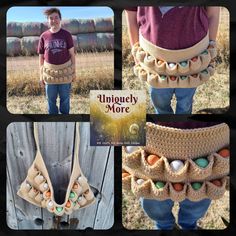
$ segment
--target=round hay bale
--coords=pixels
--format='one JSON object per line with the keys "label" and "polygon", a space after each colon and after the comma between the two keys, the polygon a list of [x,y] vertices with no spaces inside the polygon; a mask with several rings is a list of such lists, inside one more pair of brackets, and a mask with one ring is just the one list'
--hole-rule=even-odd
{"label": "round hay bale", "polygon": [[97,38],[97,48],[100,50],[110,50],[114,49],[114,34],[112,33],[98,33],[96,34]]}
{"label": "round hay bale", "polygon": [[94,20],[90,19],[78,19],[79,26],[78,33],[90,33],[95,32],[95,29]]}
{"label": "round hay bale", "polygon": [[77,35],[78,45],[78,51],[85,51],[83,50],[91,51],[95,50],[97,47],[97,40],[96,33],[88,33],[84,34],[79,34]]}
{"label": "round hay bale", "polygon": [[21,40],[21,46],[22,54],[28,56],[37,54],[37,49],[39,40],[39,36],[26,36],[28,37],[23,37]]}
{"label": "round hay bale", "polygon": [[75,19],[65,19],[67,20],[62,20],[61,25],[62,28],[70,32],[70,33],[75,35],[79,33],[79,24],[77,20]]}
{"label": "round hay bale", "polygon": [[42,22],[41,27],[41,34],[49,29],[48,24],[47,22]]}
{"label": "round hay bale", "polygon": [[22,32],[24,37],[27,36],[40,36],[41,32],[41,27],[42,23],[38,22],[24,22],[22,25]]}
{"label": "round hay bale", "polygon": [[9,22],[7,25],[7,37],[16,37],[21,38],[23,36],[22,29],[22,23],[18,22]]}
{"label": "round hay bale", "polygon": [[95,31],[98,32],[112,32],[114,30],[113,25],[113,19],[111,18],[96,18],[95,20],[94,18],[95,27]]}
{"label": "round hay bale", "polygon": [[16,37],[7,37],[7,56],[16,56],[20,55],[21,51],[21,39]]}

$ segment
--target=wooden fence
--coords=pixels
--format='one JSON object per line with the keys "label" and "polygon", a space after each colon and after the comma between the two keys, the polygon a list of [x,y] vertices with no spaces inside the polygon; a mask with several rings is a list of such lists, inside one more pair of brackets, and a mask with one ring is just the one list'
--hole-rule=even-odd
{"label": "wooden fence", "polygon": [[[27,174],[27,170],[31,165],[34,159],[36,152],[36,146],[33,134],[33,124],[29,122],[16,122],[10,124],[7,129],[7,223],[10,228],[15,229],[84,229],[89,227],[96,229],[108,229],[113,226],[114,218],[114,147],[90,147],[89,123],[80,123],[80,142],[79,159],[81,168],[83,173],[86,177],[96,197],[96,203],[87,208],[73,212],[70,216],[64,215],[61,217],[56,217],[45,209],[36,206],[31,204],[19,197],[16,193]],[[56,203],[63,202],[71,171],[72,161],[69,156],[73,152],[73,148],[75,128],[75,122],[43,122],[38,124],[40,149],[46,165],[53,185]]]}

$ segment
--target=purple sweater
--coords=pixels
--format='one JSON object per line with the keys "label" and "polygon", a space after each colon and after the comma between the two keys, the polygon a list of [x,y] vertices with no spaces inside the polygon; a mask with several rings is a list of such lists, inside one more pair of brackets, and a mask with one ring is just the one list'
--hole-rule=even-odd
{"label": "purple sweater", "polygon": [[208,19],[205,7],[144,7],[143,7],[138,7],[134,8],[128,8],[125,10],[137,11],[137,21],[142,34],[144,38],[145,38],[154,44],[163,48],[170,49],[182,49],[190,47],[197,43],[207,35],[208,29]]}

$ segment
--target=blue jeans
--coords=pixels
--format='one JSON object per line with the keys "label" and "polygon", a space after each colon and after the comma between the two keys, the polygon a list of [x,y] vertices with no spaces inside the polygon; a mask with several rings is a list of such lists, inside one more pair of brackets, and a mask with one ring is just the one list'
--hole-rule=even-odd
{"label": "blue jeans", "polygon": [[70,95],[71,85],[70,83],[68,84],[47,84],[45,85],[46,93],[48,104],[48,113],[51,114],[58,114],[58,110],[57,103],[56,105],[58,95],[59,95],[60,101],[60,105],[59,110],[61,114],[69,114],[70,106]]}
{"label": "blue jeans", "polygon": [[[172,230],[175,224],[175,219],[172,213],[172,209],[174,202],[170,199],[162,201],[149,199],[141,199],[141,203],[144,210],[149,217],[156,222],[157,229],[164,230]],[[197,202],[193,202],[187,199],[179,203],[180,208],[178,214],[178,223],[182,229],[197,229],[197,222],[200,218],[204,216],[211,202],[211,199],[204,199]]]}
{"label": "blue jeans", "polygon": [[197,88],[163,88],[159,89],[151,87],[150,90],[151,99],[157,114],[174,114],[173,110],[171,107],[171,100],[174,94],[175,94],[177,102],[176,107],[176,114],[191,114],[192,110],[193,97],[195,93],[196,89]]}

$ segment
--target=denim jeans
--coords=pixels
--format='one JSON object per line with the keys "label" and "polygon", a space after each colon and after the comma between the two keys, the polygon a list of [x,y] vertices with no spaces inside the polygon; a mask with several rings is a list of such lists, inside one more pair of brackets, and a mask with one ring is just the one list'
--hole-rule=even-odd
{"label": "denim jeans", "polygon": [[159,89],[151,87],[150,90],[151,99],[157,114],[172,114],[174,113],[172,108],[171,107],[171,100],[174,94],[175,94],[177,102],[176,107],[176,114],[191,114],[192,110],[193,97],[195,93],[196,89],[197,88],[163,88]]}
{"label": "denim jeans", "polygon": [[[172,230],[175,224],[175,219],[172,213],[172,209],[174,202],[170,199],[162,201],[149,199],[141,199],[141,203],[144,210],[149,217],[156,222],[156,228],[162,230]],[[204,216],[211,202],[211,199],[204,199],[197,202],[193,202],[187,199],[179,203],[178,222],[182,229],[197,229],[197,222],[200,218]]]}
{"label": "denim jeans", "polygon": [[68,84],[47,84],[45,85],[46,93],[48,104],[48,113],[51,114],[58,114],[58,108],[56,103],[59,94],[60,102],[59,110],[61,114],[69,114],[70,106],[70,95],[71,85],[70,83]]}

